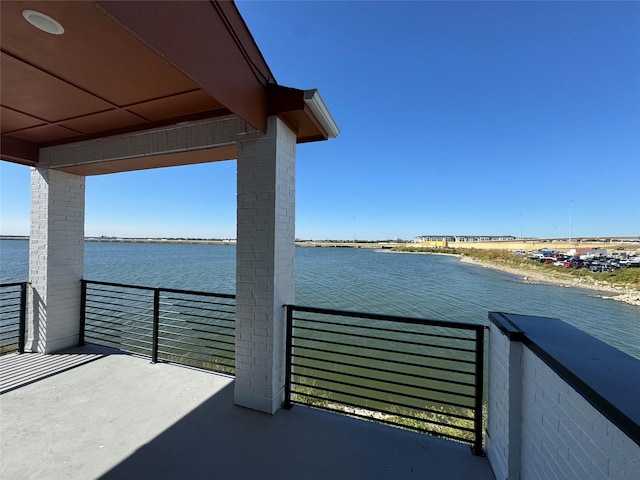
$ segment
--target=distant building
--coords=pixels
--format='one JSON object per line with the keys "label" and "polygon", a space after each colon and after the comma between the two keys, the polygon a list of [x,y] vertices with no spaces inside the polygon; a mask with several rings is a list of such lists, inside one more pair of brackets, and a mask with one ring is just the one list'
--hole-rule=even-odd
{"label": "distant building", "polygon": [[456,242],[479,242],[502,241],[512,241],[517,238],[513,236],[466,236],[444,235],[426,235],[424,236],[419,236],[414,239],[414,243],[418,243],[427,244],[435,242],[445,242],[446,244]]}

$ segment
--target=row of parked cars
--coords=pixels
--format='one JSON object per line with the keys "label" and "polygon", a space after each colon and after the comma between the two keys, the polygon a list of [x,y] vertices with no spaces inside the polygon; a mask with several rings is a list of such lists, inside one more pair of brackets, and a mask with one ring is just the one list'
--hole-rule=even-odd
{"label": "row of parked cars", "polygon": [[572,256],[564,254],[550,253],[536,253],[528,257],[543,264],[550,264],[567,268],[577,268],[575,269],[585,268],[593,272],[610,272],[622,268],[640,268],[640,256],[615,257],[605,256]]}

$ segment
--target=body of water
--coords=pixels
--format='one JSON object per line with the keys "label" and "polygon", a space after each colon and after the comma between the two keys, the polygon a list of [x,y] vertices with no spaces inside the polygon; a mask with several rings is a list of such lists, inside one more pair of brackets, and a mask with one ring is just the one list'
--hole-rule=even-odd
{"label": "body of water", "polygon": [[[301,305],[479,323],[486,323],[489,310],[559,318],[640,359],[640,309],[624,303],[598,298],[593,291],[539,284],[525,284],[516,276],[459,261],[455,256],[403,254],[360,249],[334,248],[296,248],[296,304]],[[85,279],[223,293],[235,293],[235,246],[164,244],[107,243],[89,243],[85,244]],[[24,281],[28,278],[28,241],[4,240],[0,242],[0,278],[1,282]]]}

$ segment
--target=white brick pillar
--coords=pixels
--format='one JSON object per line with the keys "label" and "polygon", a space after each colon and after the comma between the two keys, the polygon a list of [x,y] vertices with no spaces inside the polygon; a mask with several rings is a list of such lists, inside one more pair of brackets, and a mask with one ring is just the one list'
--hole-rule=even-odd
{"label": "white brick pillar", "polygon": [[45,168],[31,168],[31,221],[29,259],[29,278],[31,283],[26,350],[47,353],[77,345],[79,331],[81,280],[83,274],[84,240],[85,177],[65,173]]}
{"label": "white brick pillar", "polygon": [[295,201],[295,166],[296,136],[278,117],[269,117],[267,135],[257,132],[238,135],[237,188],[236,324],[235,385],[235,404],[273,414],[284,402],[285,364],[285,317],[284,304],[293,303],[294,297]]}

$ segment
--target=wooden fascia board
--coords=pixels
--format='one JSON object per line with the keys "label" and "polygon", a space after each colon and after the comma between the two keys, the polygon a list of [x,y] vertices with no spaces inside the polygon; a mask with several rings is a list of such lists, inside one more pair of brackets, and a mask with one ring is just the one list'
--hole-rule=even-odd
{"label": "wooden fascia board", "polygon": [[33,143],[11,137],[3,134],[0,141],[0,159],[34,167],[37,164],[39,156],[39,147]]}
{"label": "wooden fascia board", "polygon": [[[269,115],[276,115],[284,121],[296,134],[298,143],[303,143],[320,140],[325,140],[330,137],[319,121],[305,102],[305,91],[289,87],[286,87],[272,84],[268,86],[267,91],[268,106],[267,111]],[[303,132],[311,128],[318,131],[311,135],[304,135]]]}

